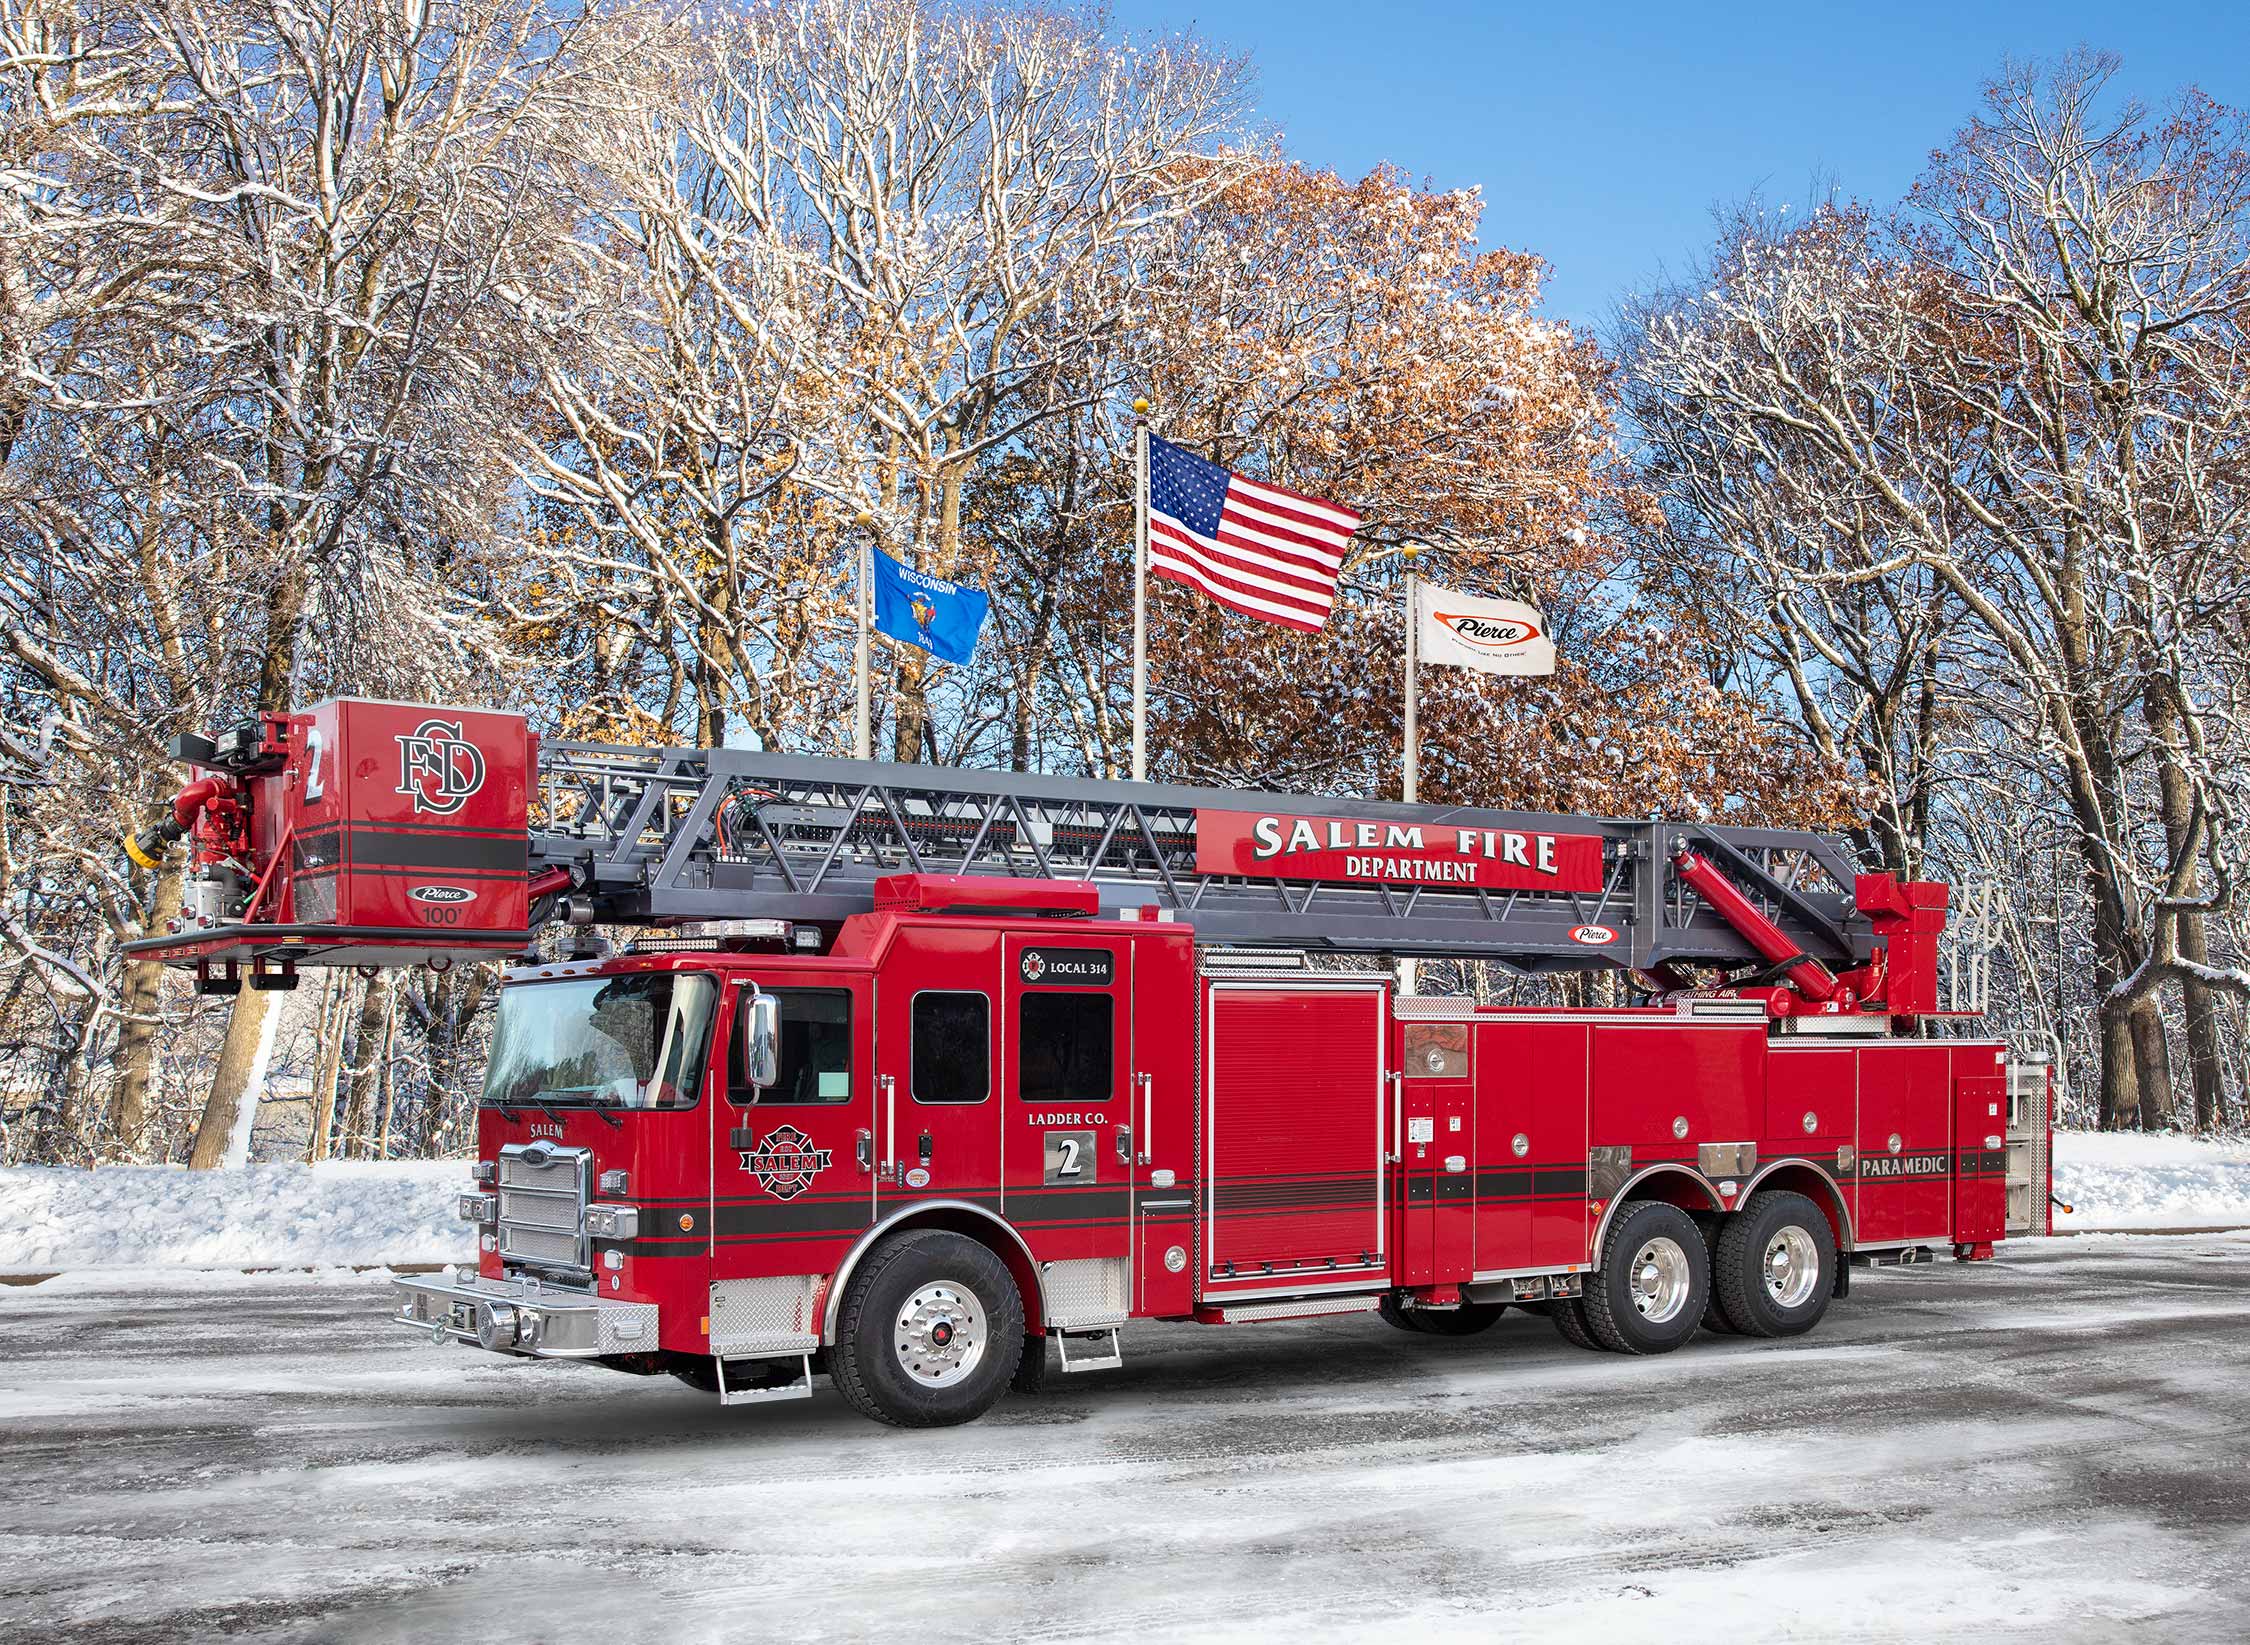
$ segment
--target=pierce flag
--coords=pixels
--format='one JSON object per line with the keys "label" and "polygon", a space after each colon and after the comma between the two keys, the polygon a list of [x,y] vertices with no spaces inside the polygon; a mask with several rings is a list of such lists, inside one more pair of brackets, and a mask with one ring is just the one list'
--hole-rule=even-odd
{"label": "pierce flag", "polygon": [[1555,669],[1555,650],[1543,615],[1536,607],[1518,601],[1465,595],[1425,582],[1415,587],[1420,661],[1503,675],[1551,675]]}

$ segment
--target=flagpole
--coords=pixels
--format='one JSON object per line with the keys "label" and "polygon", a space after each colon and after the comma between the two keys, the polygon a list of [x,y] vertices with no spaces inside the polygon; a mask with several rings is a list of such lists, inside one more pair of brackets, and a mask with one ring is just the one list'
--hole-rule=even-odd
{"label": "flagpole", "polygon": [[[1419,619],[1415,565],[1420,545],[1411,542],[1401,546],[1406,566],[1404,581],[1404,711],[1402,761],[1402,800],[1408,804],[1418,803],[1418,710],[1417,691]],[[1413,957],[1402,957],[1398,963],[1399,990],[1402,995],[1415,995],[1418,990],[1418,964]]]}
{"label": "flagpole", "polygon": [[1137,782],[1146,780],[1146,587],[1148,554],[1149,454],[1147,418],[1149,401],[1137,398],[1133,404],[1135,427],[1134,609],[1131,750],[1131,776]]}
{"label": "flagpole", "polygon": [[1420,545],[1409,543],[1401,549],[1407,563],[1404,584],[1404,716],[1402,762],[1402,799],[1409,804],[1418,803],[1418,722],[1417,682],[1419,613],[1417,604],[1415,562]]}
{"label": "flagpole", "polygon": [[870,671],[871,575],[870,543],[872,539],[873,515],[862,510],[853,521],[858,530],[855,588],[856,632],[854,660],[855,696],[853,728],[855,757],[863,761],[871,759],[871,692]]}

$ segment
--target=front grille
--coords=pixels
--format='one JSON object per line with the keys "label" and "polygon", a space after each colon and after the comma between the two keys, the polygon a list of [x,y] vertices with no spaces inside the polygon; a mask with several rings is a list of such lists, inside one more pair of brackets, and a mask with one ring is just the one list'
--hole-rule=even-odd
{"label": "front grille", "polygon": [[586,1243],[581,1231],[590,1182],[590,1151],[561,1148],[542,1141],[502,1148],[498,1163],[498,1245],[504,1261],[580,1274],[590,1271]]}

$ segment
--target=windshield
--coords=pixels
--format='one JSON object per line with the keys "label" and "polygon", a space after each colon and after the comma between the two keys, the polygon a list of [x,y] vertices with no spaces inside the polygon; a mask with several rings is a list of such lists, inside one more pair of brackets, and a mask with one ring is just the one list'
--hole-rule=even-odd
{"label": "windshield", "polygon": [[696,1104],[715,992],[712,979],[697,974],[660,972],[515,984],[503,990],[482,1101],[497,1107],[587,1105],[641,1108],[686,1108]]}

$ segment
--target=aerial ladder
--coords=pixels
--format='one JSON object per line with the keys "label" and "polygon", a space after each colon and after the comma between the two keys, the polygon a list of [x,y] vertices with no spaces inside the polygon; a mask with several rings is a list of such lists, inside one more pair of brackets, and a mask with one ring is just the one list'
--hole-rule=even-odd
{"label": "aerial ladder", "polygon": [[527,953],[546,929],[767,919],[827,928],[876,906],[881,881],[900,875],[1071,882],[1093,888],[1101,911],[1188,922],[1207,949],[1489,960],[1521,973],[1624,970],[1648,993],[1717,988],[1760,992],[1776,1014],[1933,1014],[1946,887],[1861,872],[1844,840],[1801,830],[1660,820],[1630,820],[861,761],[741,749],[650,748],[538,739],[517,715],[340,700],[300,714],[263,713],[214,738],[179,737],[171,752],[197,775],[127,851],[146,866],[178,839],[190,845],[190,886],[175,928],[129,944],[132,955],[192,967],[206,991],[292,987],[302,967],[454,962]]}

